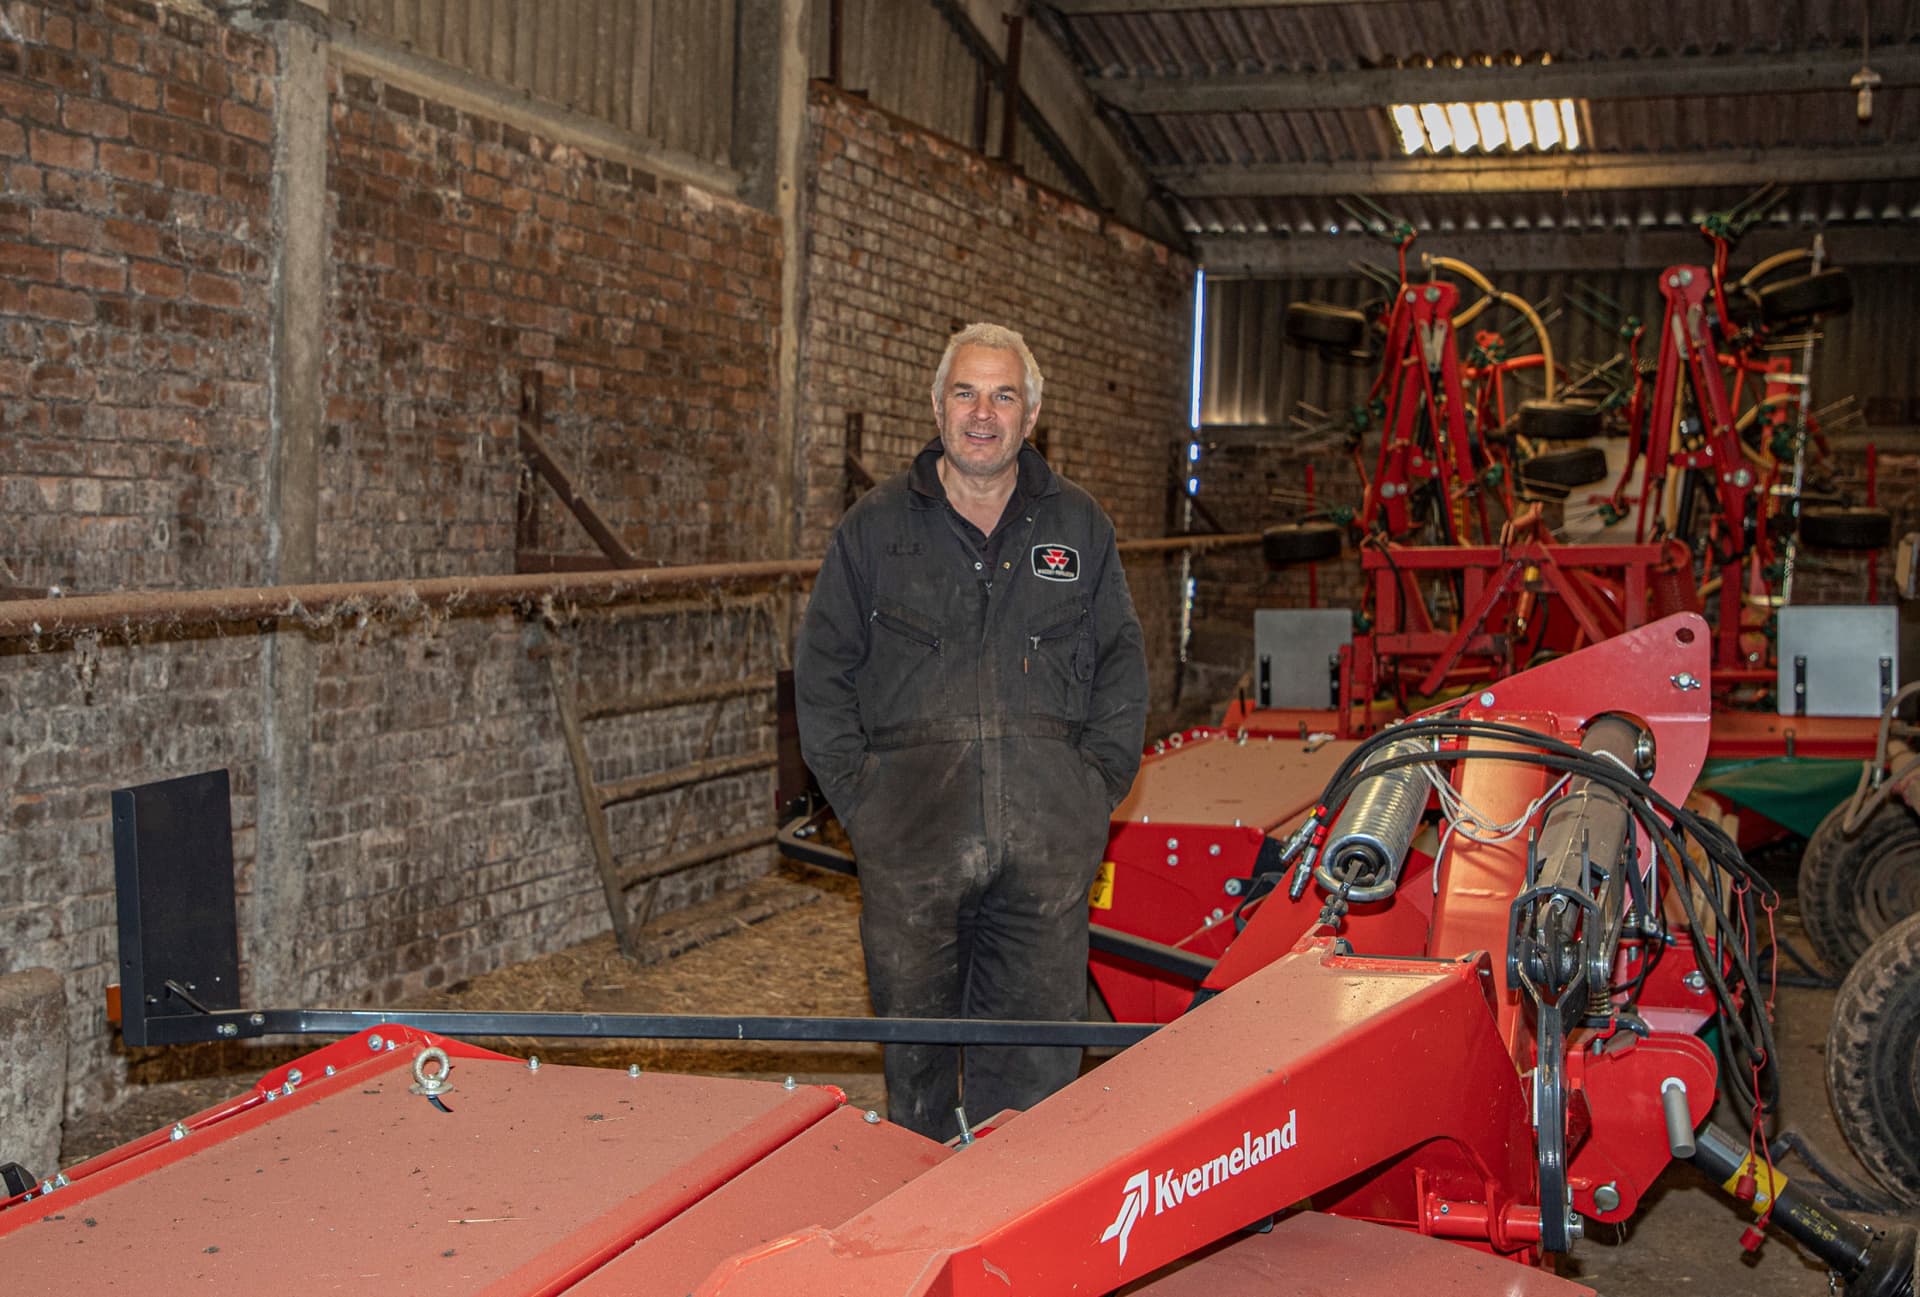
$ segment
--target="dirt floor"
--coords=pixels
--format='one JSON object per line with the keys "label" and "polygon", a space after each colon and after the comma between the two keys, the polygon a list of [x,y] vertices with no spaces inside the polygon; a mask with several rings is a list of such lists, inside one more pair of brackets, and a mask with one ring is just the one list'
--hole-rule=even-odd
{"label": "dirt floor", "polygon": [[[446,989],[402,1008],[863,1016],[868,1012],[857,932],[858,890],[849,878],[798,867],[784,867],[748,888],[648,925],[647,937],[655,952],[681,952],[643,966],[622,959],[609,936]],[[1610,1297],[1691,1292],[1759,1297],[1817,1297],[1828,1292],[1827,1273],[1784,1238],[1774,1237],[1753,1257],[1740,1248],[1745,1220],[1737,1206],[1690,1167],[1671,1168],[1638,1217],[1626,1228],[1594,1226],[1562,1270]],[[537,1054],[545,1061],[701,1073],[838,1085],[854,1105],[886,1112],[877,1046],[725,1043],[592,1042],[509,1039],[477,1042],[517,1055]],[[1782,989],[1777,1013],[1786,1074],[1784,1123],[1806,1133],[1831,1160],[1860,1181],[1867,1177],[1846,1153],[1824,1098],[1824,1044],[1834,996],[1830,990]],[[244,1090],[255,1074],[305,1049],[274,1049],[249,1056],[250,1068],[147,1085],[112,1115],[68,1128],[62,1160],[67,1166]],[[1782,933],[1807,948],[1789,913]]]}

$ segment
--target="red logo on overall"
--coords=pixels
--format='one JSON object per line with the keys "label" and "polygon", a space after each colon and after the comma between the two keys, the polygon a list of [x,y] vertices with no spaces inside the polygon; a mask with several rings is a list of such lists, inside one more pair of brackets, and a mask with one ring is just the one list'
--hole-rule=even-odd
{"label": "red logo on overall", "polygon": [[1071,547],[1058,544],[1042,544],[1034,547],[1032,553],[1032,570],[1036,576],[1053,581],[1076,581],[1079,576],[1080,561],[1077,551]]}

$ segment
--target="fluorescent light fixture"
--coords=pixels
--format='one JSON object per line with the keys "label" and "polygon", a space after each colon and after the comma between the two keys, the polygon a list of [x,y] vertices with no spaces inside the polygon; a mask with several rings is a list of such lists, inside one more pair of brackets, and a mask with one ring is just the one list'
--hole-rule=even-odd
{"label": "fluorescent light fixture", "polygon": [[1553,99],[1389,105],[1389,116],[1404,155],[1453,153],[1457,155],[1480,153],[1517,152],[1530,148],[1541,152],[1578,150],[1583,146],[1579,106],[1573,99]]}

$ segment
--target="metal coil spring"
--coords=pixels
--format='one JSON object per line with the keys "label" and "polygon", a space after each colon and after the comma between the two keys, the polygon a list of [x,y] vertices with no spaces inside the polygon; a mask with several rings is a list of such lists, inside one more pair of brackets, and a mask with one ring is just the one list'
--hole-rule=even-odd
{"label": "metal coil spring", "polygon": [[1397,889],[1399,873],[1428,803],[1430,790],[1421,766],[1413,765],[1373,773],[1375,766],[1431,750],[1422,739],[1410,738],[1387,743],[1371,756],[1363,770],[1370,774],[1353,791],[1333,823],[1326,848],[1314,870],[1316,881],[1328,892],[1337,893],[1345,886],[1348,899],[1356,903],[1383,900]]}

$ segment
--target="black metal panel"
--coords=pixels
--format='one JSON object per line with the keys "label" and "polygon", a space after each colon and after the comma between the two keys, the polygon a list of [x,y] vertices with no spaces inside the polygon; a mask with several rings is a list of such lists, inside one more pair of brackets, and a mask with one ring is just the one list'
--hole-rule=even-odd
{"label": "black metal panel", "polygon": [[196,1010],[222,1010],[239,1008],[237,928],[232,850],[229,774],[223,769],[114,791],[112,799],[124,1038],[129,1045],[147,1045],[146,1018]]}

